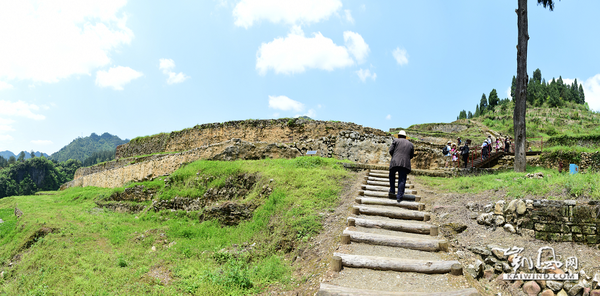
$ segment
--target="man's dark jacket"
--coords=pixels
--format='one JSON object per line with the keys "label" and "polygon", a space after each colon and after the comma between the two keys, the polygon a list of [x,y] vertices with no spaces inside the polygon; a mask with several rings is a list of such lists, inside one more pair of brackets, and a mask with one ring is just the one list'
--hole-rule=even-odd
{"label": "man's dark jacket", "polygon": [[404,138],[394,138],[392,144],[389,149],[389,152],[392,157],[390,164],[390,168],[395,167],[402,167],[407,169],[411,172],[411,160],[414,156],[414,148],[413,144]]}

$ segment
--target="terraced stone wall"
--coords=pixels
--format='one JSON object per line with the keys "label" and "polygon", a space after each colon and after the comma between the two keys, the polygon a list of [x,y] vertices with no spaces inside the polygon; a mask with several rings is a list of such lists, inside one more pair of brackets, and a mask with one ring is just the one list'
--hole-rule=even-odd
{"label": "terraced stone wall", "polygon": [[117,147],[116,154],[116,159],[164,152],[176,152],[185,151],[200,147],[223,142],[236,138],[249,142],[286,143],[291,143],[337,135],[343,131],[353,131],[360,134],[371,134],[375,136],[388,136],[385,132],[378,129],[366,127],[352,123],[297,119],[279,119],[275,120],[256,120],[234,121],[219,123],[204,124],[180,131],[155,135],[146,137],[135,138],[128,143]]}
{"label": "terraced stone wall", "polygon": [[479,224],[496,227],[503,227],[507,231],[515,233],[527,234],[540,240],[584,243],[593,245],[600,244],[600,201],[579,202],[574,200],[557,201],[553,200],[534,200],[516,199],[507,203],[502,200],[495,203],[482,206],[471,203],[467,205],[472,211],[484,212],[477,217]]}

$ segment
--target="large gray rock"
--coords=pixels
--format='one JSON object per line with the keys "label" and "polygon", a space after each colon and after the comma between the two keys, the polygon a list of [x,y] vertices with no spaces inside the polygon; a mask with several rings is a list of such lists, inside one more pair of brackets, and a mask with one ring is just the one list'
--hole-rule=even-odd
{"label": "large gray rock", "polygon": [[576,284],[567,291],[569,292],[567,292],[569,296],[573,296],[578,295],[582,290],[583,292],[584,287],[578,284]]}
{"label": "large gray rock", "polygon": [[505,214],[511,214],[515,212],[516,210],[516,204],[518,200],[516,199],[514,199],[509,202],[504,211]]}
{"label": "large gray rock", "polygon": [[527,208],[526,202],[525,202],[522,200],[518,200],[516,204],[516,213],[520,215],[522,215],[526,212]]}
{"label": "large gray rock", "polygon": [[494,220],[494,224],[498,226],[502,226],[505,222],[505,220],[504,216],[500,215],[495,215]]}
{"label": "large gray rock", "polygon": [[563,282],[557,281],[546,281],[546,286],[553,291],[556,292],[560,291],[563,287]]}
{"label": "large gray rock", "polygon": [[507,222],[504,226],[504,230],[508,232],[513,233],[513,234],[516,233],[516,230],[513,225],[512,225],[508,223]]}

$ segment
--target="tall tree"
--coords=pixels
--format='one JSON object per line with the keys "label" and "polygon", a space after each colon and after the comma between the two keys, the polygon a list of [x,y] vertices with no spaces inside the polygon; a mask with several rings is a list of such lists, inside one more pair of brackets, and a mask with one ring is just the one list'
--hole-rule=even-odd
{"label": "tall tree", "polygon": [[25,156],[26,156],[24,151],[21,151],[17,159],[17,161],[22,162],[25,160]]}
{"label": "tall tree", "polygon": [[488,105],[488,101],[486,97],[485,93],[483,93],[481,98],[479,106],[480,114],[483,115],[484,115]]}
{"label": "tall tree", "polygon": [[496,89],[492,89],[492,90],[489,95],[488,99],[489,103],[489,109],[492,110],[498,105],[499,99]]}
{"label": "tall tree", "polygon": [[33,158],[37,157],[35,155],[35,153],[33,149],[32,149],[30,153],[30,157]]}
{"label": "tall tree", "polygon": [[[528,80],[527,73],[527,49],[529,37],[528,32],[527,0],[518,0],[518,8],[515,12],[517,13],[518,36],[517,55],[516,98],[513,120],[514,126],[515,151],[514,166],[515,172],[526,172],[526,125],[525,121],[526,115],[527,84]],[[553,0],[537,0],[538,4],[542,4],[545,8],[547,7],[552,11],[554,7]]]}
{"label": "tall tree", "polygon": [[471,111],[468,111],[468,115],[467,118],[469,119],[473,118],[473,115]]}
{"label": "tall tree", "polygon": [[583,84],[579,84],[579,97],[581,104],[585,104],[585,98],[584,91],[582,85]]}
{"label": "tall tree", "polygon": [[516,78],[514,75],[512,79],[511,90],[511,98],[514,102],[515,101],[516,95],[515,96],[516,88]]}
{"label": "tall tree", "polygon": [[539,83],[541,83],[542,79],[542,76],[541,71],[538,67],[533,73],[533,80]]}
{"label": "tall tree", "polygon": [[9,166],[10,164],[14,164],[16,163],[16,159],[15,156],[10,156],[8,160]]}

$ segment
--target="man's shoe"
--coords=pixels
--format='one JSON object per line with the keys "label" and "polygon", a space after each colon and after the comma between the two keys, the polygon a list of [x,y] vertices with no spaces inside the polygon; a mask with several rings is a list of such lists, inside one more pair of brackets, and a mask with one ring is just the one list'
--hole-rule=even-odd
{"label": "man's shoe", "polygon": [[401,203],[403,199],[403,198],[400,198],[396,200],[398,201],[396,202]]}

